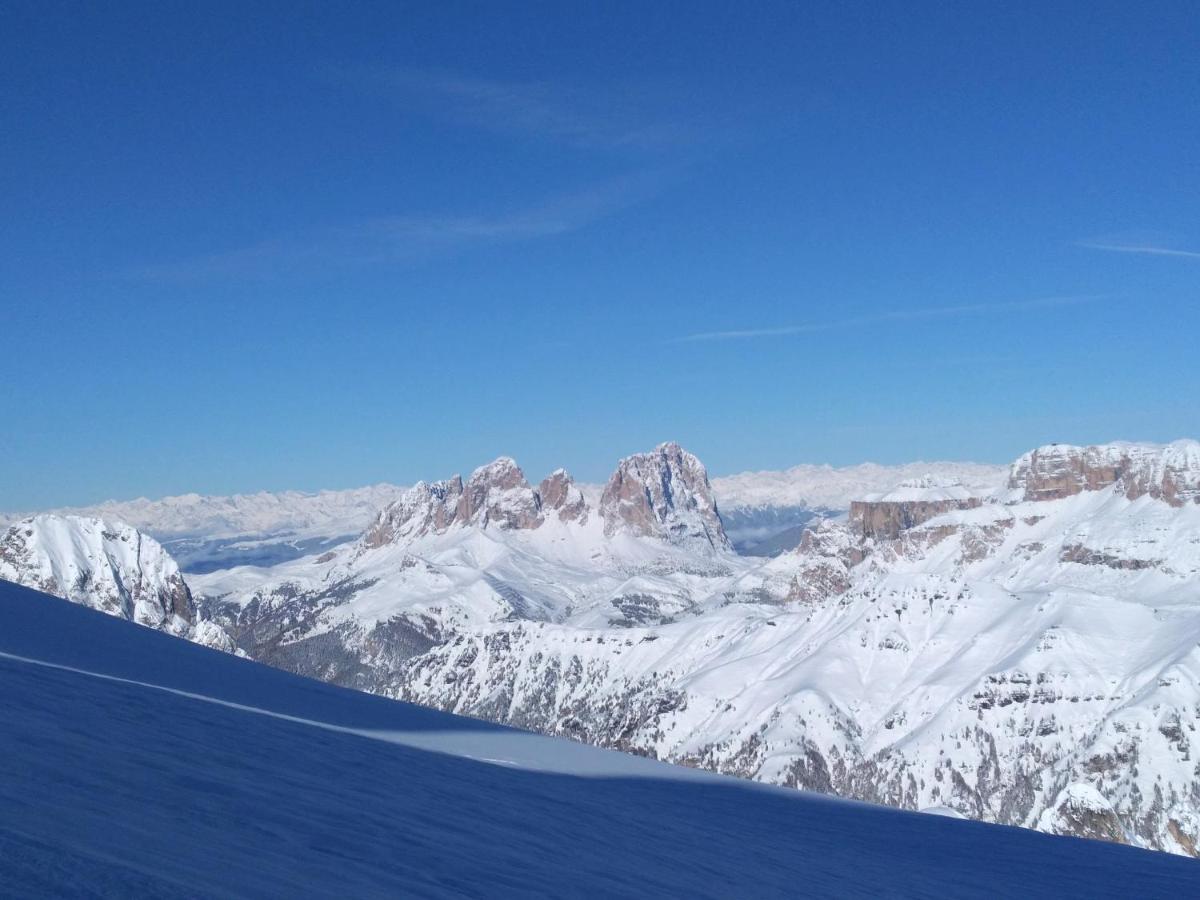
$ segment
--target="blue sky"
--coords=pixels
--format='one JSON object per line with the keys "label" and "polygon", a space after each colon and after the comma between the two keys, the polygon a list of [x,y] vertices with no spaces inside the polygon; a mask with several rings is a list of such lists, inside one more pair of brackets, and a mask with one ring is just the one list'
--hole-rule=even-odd
{"label": "blue sky", "polygon": [[562,463],[587,480],[603,478],[619,456],[674,438],[720,473],[797,464],[949,458],[1002,462],[1041,442],[1200,437],[1197,286],[1200,282],[1200,13],[1194,4],[518,4],[110,4],[103,8],[6,3],[0,35],[0,286],[2,359],[0,509],[16,509],[146,495],[330,487],[440,477],[510,453],[535,477]]}

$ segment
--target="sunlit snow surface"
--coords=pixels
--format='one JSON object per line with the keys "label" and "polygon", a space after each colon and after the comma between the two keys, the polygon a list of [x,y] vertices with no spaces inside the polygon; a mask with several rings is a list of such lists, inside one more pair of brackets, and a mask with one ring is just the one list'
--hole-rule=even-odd
{"label": "sunlit snow surface", "polygon": [[1200,864],[1164,854],[862,805],[709,776],[334,688],[206,649],[12,585],[0,582],[0,859],[0,894],[7,896],[81,895],[358,896],[636,895],[675,896],[1193,896],[1200,892]]}

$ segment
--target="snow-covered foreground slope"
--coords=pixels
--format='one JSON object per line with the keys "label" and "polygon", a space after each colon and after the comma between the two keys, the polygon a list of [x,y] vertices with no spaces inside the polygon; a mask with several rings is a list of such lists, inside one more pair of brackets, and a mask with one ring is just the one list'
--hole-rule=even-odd
{"label": "snow-covered foreground slope", "polygon": [[1114,896],[1191,896],[1200,891],[1200,866],[1189,860],[1118,846],[863,805],[725,779],[460,718],[310,681],[171,638],[14,585],[0,584],[0,893],[10,896],[688,896]]}

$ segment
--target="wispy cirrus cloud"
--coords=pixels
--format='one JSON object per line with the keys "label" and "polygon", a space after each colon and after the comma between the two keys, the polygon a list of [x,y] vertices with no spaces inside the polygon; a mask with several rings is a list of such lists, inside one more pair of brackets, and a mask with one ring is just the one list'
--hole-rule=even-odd
{"label": "wispy cirrus cloud", "polygon": [[186,259],[141,266],[122,273],[129,278],[157,281],[234,278],[267,278],[310,275],[315,272],[344,270],[375,265],[402,265],[474,247],[554,237],[576,231],[639,202],[657,192],[669,179],[664,173],[650,171],[604,181],[584,189],[555,196],[527,208],[489,213],[429,214],[402,214],[366,218],[348,223],[263,240],[252,245]]}
{"label": "wispy cirrus cloud", "polygon": [[741,340],[790,336],[831,331],[891,322],[963,317],[1076,305],[1095,302],[1104,298],[1096,295],[1081,296],[1059,296],[1000,303],[978,303],[894,310],[857,316],[836,320],[802,323],[773,327],[724,330],[694,333],[676,338],[671,343],[684,343]]}
{"label": "wispy cirrus cloud", "polygon": [[1084,248],[1110,252],[1200,259],[1200,252],[1184,250],[1146,244],[1134,244],[1088,241],[1080,241],[1075,244]]}
{"label": "wispy cirrus cloud", "polygon": [[694,129],[663,109],[666,104],[645,86],[586,88],[545,81],[504,81],[442,70],[402,68],[356,68],[336,71],[338,79],[384,95],[403,106],[430,117],[505,135],[544,139],[584,148],[635,149],[646,150],[663,148],[687,142]]}

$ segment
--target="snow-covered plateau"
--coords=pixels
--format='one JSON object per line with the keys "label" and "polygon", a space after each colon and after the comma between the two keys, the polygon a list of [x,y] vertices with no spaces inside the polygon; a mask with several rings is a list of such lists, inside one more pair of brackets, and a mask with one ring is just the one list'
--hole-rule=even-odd
{"label": "snow-covered plateau", "polygon": [[[813,520],[794,548],[771,559],[733,553],[717,491],[698,459],[672,443],[624,459],[602,489],[578,485],[561,469],[534,487],[512,459],[501,458],[464,478],[416,484],[379,510],[355,540],[273,566],[235,568],[188,576],[198,621],[218,625],[250,657],[299,674],[441,709],[771,784],[1194,855],[1200,838],[1200,760],[1190,756],[1200,714],[1200,443],[1180,441],[1167,445],[1046,446],[1024,455],[999,477],[988,467],[932,468],[848,494],[807,489],[781,498],[849,507],[848,515]],[[87,592],[17,576],[24,582],[85,603]]]}
{"label": "snow-covered plateau", "polygon": [[[12,584],[0,586],[0,894],[5,896],[310,897],[579,896],[779,897],[796,895],[842,897],[1187,897],[1200,891],[1200,869],[1195,862],[1108,843],[1050,836],[1027,831],[861,804],[731,779],[451,715],[323,684],[169,637]],[[1082,785],[1071,793],[1082,810],[1102,802]]]}

